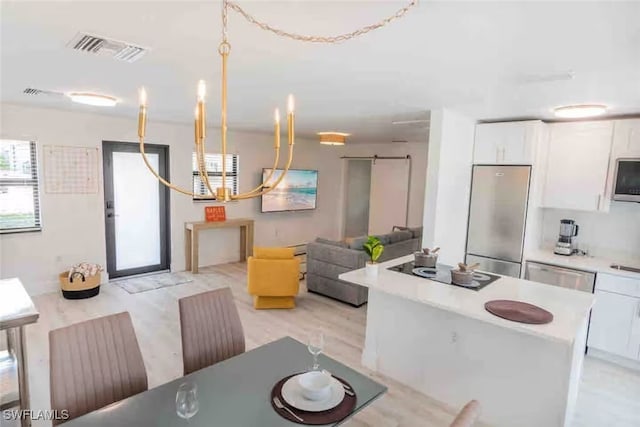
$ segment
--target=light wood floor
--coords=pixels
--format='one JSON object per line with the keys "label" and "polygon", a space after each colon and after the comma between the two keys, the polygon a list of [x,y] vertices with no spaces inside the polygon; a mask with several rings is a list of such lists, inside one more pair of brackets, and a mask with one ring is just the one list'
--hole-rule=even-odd
{"label": "light wood floor", "polygon": [[[450,408],[385,377],[363,368],[360,363],[365,331],[366,307],[356,308],[310,293],[302,287],[295,310],[254,310],[246,290],[246,264],[236,263],[204,268],[190,283],[131,295],[113,284],[103,286],[99,297],[77,301],[66,300],[56,293],[35,297],[34,301],[41,315],[38,323],[28,327],[30,382],[33,409],[49,409],[48,331],[63,326],[87,319],[126,310],[131,313],[148,374],[149,387],[154,387],[181,376],[182,370],[180,335],[177,300],[182,297],[223,286],[230,286],[234,294],[244,328],[248,350],[287,335],[304,342],[310,327],[322,327],[326,333],[326,354],[368,375],[390,387],[387,395],[360,413],[350,422],[349,426],[410,426],[431,427],[448,426],[457,408]],[[593,427],[610,426],[625,427],[640,426],[640,374],[587,357],[585,364],[574,427]],[[36,426],[49,424],[35,421]]]}

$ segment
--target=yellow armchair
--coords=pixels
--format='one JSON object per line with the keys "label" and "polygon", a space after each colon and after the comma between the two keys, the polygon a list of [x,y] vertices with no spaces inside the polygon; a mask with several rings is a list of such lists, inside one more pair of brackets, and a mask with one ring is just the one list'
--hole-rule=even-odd
{"label": "yellow armchair", "polygon": [[253,256],[248,258],[248,293],[254,296],[254,308],[258,309],[295,308],[295,297],[298,293],[299,287],[299,280],[300,260],[295,258],[293,248],[266,248],[254,247]]}

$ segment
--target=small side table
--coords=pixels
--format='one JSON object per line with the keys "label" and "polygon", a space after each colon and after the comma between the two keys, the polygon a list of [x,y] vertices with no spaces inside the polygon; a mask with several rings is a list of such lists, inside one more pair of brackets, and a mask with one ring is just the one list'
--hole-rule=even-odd
{"label": "small side table", "polygon": [[238,219],[228,219],[224,221],[216,221],[208,222],[204,221],[196,222],[185,222],[185,269],[194,273],[198,273],[199,255],[199,231],[206,229],[240,227],[240,261],[243,262],[253,253],[254,229],[254,220],[250,219],[236,218]]}
{"label": "small side table", "polygon": [[[18,383],[18,399],[2,404],[0,411],[17,406],[26,411],[30,410],[30,403],[27,364],[27,350],[25,326],[38,321],[39,314],[32,301],[18,278],[0,280],[0,330],[6,330],[9,356],[13,359],[17,369]],[[25,415],[21,420],[21,427],[31,426],[31,419]]]}

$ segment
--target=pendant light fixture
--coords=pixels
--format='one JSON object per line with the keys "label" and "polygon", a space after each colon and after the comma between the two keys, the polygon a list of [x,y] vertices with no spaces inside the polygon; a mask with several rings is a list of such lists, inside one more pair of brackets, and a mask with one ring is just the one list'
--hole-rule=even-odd
{"label": "pendant light fixture", "polygon": [[[315,43],[340,43],[385,26],[394,20],[401,18],[411,8],[417,4],[417,0],[412,0],[393,14],[376,23],[358,29],[351,32],[334,36],[313,36],[290,33],[273,27],[266,23],[260,21],[248,13],[237,4],[228,0],[222,0],[222,40],[218,47],[218,52],[221,57],[222,68],[221,77],[221,108],[220,143],[222,159],[221,187],[212,188],[205,163],[206,113],[205,103],[206,89],[204,81],[200,81],[198,85],[194,125],[194,140],[199,176],[211,195],[203,196],[195,193],[189,189],[180,188],[161,177],[151,165],[146,155],[144,144],[147,116],[147,93],[144,87],[140,89],[139,99],[138,130],[140,152],[147,167],[160,182],[175,191],[197,198],[204,198],[227,202],[227,201],[247,199],[261,196],[277,188],[289,171],[293,158],[293,149],[295,142],[294,96],[288,97],[287,128],[288,158],[283,171],[277,179],[271,180],[278,166],[280,153],[280,114],[276,108],[274,116],[274,160],[273,165],[263,183],[251,190],[235,196],[227,185],[226,155],[227,151],[227,63],[231,48],[227,35],[228,9],[234,10],[251,23],[277,35],[299,41]],[[320,136],[322,144],[344,145],[347,134],[331,132],[324,136]]]}

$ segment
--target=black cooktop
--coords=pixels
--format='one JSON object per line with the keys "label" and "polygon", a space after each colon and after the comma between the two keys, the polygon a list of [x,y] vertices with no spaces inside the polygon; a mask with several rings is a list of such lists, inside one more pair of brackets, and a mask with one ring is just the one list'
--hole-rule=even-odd
{"label": "black cooktop", "polygon": [[442,264],[437,264],[435,268],[423,267],[415,267],[414,262],[409,262],[397,266],[389,267],[388,270],[399,272],[405,274],[424,278],[436,281],[477,291],[499,279],[501,277],[489,273],[481,272],[474,272],[473,281],[470,285],[459,285],[451,282],[451,276],[450,271],[454,267]]}

